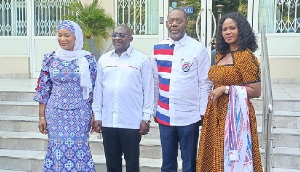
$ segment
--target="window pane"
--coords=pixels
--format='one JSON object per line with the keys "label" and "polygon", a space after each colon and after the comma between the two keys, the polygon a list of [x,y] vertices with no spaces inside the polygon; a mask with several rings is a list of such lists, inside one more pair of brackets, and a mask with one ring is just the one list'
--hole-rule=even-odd
{"label": "window pane", "polygon": [[27,34],[27,17],[26,0],[0,0],[0,36],[26,36]]}
{"label": "window pane", "polygon": [[56,35],[56,28],[58,24],[62,21],[62,17],[70,13],[66,6],[67,6],[74,0],[35,0],[34,6],[35,14],[35,35],[38,36],[52,36]]}
{"label": "window pane", "polygon": [[260,1],[259,20],[259,27],[260,31],[263,25],[265,25],[267,34],[268,33],[300,33],[300,1],[298,0],[279,0],[273,1],[267,0],[269,1]]}
{"label": "window pane", "polygon": [[159,5],[159,0],[118,0],[117,3],[117,24],[125,24],[129,26],[133,31],[134,34],[141,35],[151,35],[158,34],[159,18],[158,13],[159,15]]}

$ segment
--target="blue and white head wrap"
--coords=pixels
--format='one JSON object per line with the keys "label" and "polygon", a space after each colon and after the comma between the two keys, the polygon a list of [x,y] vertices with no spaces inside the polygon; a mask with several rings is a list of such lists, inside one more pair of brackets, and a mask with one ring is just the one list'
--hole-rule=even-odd
{"label": "blue and white head wrap", "polygon": [[83,39],[83,33],[81,29],[78,24],[72,21],[68,20],[65,20],[63,21],[58,25],[57,32],[58,33],[60,29],[66,29],[70,31],[72,33],[73,33],[76,39],[75,42],[75,46],[73,51],[82,50],[84,42]]}
{"label": "blue and white head wrap", "polygon": [[66,29],[73,33],[75,36],[75,29],[73,25],[77,24],[76,23],[69,20],[66,20],[62,21],[59,25],[57,29],[57,33],[60,29]]}

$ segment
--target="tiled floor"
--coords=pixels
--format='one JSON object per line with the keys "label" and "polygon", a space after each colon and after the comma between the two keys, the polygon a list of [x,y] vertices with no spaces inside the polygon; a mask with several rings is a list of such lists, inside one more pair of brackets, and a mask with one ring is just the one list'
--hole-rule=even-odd
{"label": "tiled floor", "polygon": [[[287,94],[294,100],[300,100],[300,84],[281,84],[279,85],[282,90],[283,91]],[[276,98],[275,96],[277,96],[277,91],[274,91],[274,96]],[[280,95],[279,93],[278,95]]]}
{"label": "tiled floor", "polygon": [[[37,79],[0,79],[0,91],[18,91],[31,92],[35,92],[34,88],[36,87],[37,83]],[[274,99],[281,100],[300,100],[300,84],[272,84],[273,96]]]}

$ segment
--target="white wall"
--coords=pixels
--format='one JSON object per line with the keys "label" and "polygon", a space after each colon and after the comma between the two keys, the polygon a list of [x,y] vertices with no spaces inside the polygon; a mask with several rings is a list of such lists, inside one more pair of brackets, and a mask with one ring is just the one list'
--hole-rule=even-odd
{"label": "white wall", "polygon": [[28,56],[28,40],[26,36],[22,37],[14,36],[0,36],[0,56]]}
{"label": "white wall", "polygon": [[[300,47],[299,49],[300,41],[300,34],[296,33],[283,33],[281,34],[266,34],[267,38],[268,52],[270,67],[270,74],[272,79],[278,79],[282,78],[289,79],[296,78],[300,79],[300,72],[298,72],[298,69],[300,69]],[[259,47],[260,48],[261,44],[261,37],[260,33],[257,38]],[[259,59],[261,54],[261,49],[257,49],[256,54]]]}
{"label": "white wall", "polygon": [[284,33],[280,34],[267,34],[267,41],[269,54],[270,58],[300,58],[300,34],[296,33]]}
{"label": "white wall", "polygon": [[47,54],[51,52],[56,50],[57,49],[57,45],[56,38],[53,36],[37,36],[39,37],[35,37],[34,58],[34,63],[32,64],[34,68],[34,70],[33,77],[36,78],[38,77],[40,72],[41,66],[42,61],[44,57],[44,54]]}
{"label": "white wall", "polygon": [[154,44],[158,43],[159,39],[159,36],[157,35],[151,36],[153,35],[133,35],[133,40],[131,44],[134,48],[142,52],[148,56],[149,58],[151,55],[151,54]]}
{"label": "white wall", "polygon": [[0,36],[0,78],[27,78],[29,77],[30,69],[28,48],[28,44],[27,37],[7,36]]}

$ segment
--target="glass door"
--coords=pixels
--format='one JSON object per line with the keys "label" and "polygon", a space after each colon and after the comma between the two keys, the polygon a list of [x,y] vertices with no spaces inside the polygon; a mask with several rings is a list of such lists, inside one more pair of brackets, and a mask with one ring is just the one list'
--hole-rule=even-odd
{"label": "glass door", "polygon": [[[184,10],[185,10],[188,15],[188,19],[187,34],[188,35],[193,38],[200,41],[201,38],[197,35],[198,30],[201,30],[201,25],[197,25],[200,26],[196,29],[197,22],[200,22],[201,17],[198,17],[199,12],[203,12],[203,13],[199,14],[202,15],[204,14],[204,9],[200,7],[202,7],[203,6],[201,2],[201,0],[166,0],[165,7],[166,7],[165,10],[166,11],[165,16],[167,16],[168,12],[175,8],[180,8]],[[167,31],[166,33],[166,37],[164,38],[168,37]]]}
{"label": "glass door", "polygon": [[[175,8],[181,8],[187,13],[188,17],[187,35],[203,43],[208,48],[209,52],[209,56],[211,56],[211,49],[210,45],[214,44],[213,43],[213,39],[215,35],[216,31],[216,18],[214,12],[213,14],[212,4],[211,0],[168,0],[167,7],[166,11],[168,12]],[[167,31],[164,35],[168,36]],[[167,13],[164,15],[167,16]]]}
{"label": "glass door", "polygon": [[[253,16],[252,11],[253,5],[253,1],[251,0],[227,1],[229,0],[165,0],[164,9],[164,16],[168,16],[167,15],[169,11],[175,8],[180,8],[186,11],[188,15],[188,21],[187,34],[193,38],[197,40],[202,42],[207,48],[209,53],[209,58],[214,58],[216,53],[214,49],[215,49],[215,40],[217,29],[218,22],[222,15],[227,13],[234,12],[239,12],[243,14],[247,18],[251,26],[252,24]],[[167,30],[165,28],[164,37],[165,38],[169,37],[168,36]]]}

